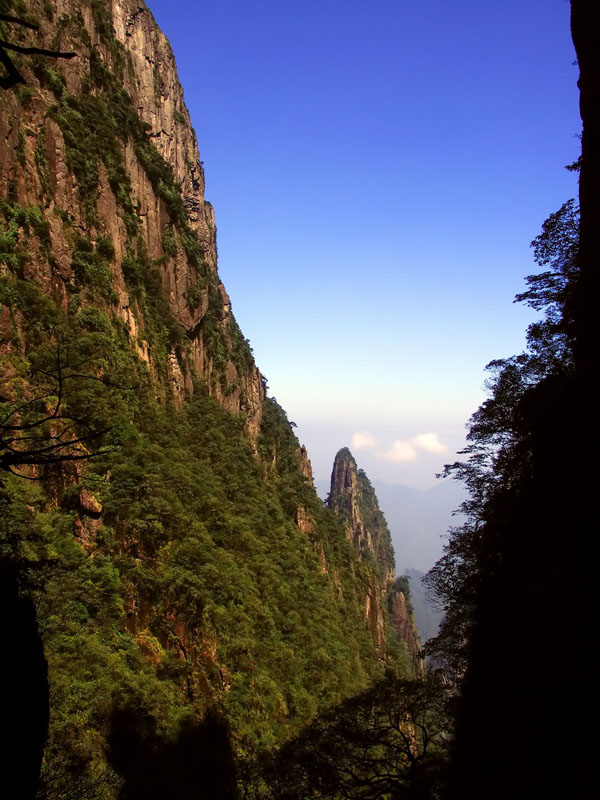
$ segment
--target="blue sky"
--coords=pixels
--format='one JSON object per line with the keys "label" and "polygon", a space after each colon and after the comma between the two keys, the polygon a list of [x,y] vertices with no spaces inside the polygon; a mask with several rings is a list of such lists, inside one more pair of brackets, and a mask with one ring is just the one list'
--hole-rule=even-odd
{"label": "blue sky", "polygon": [[148,0],[150,8],[172,44],[206,172],[206,196],[216,208],[220,273],[232,300],[234,312],[276,399],[298,425],[297,433],[308,448],[317,478],[328,477],[336,450],[347,445],[371,478],[426,488],[463,443],[465,422],[482,400],[485,363],[521,351],[532,312],[511,302],[535,268],[528,245],[546,217],[577,192],[576,177],[562,168],[578,157],[580,124],[568,0],[429,0],[286,0]]}

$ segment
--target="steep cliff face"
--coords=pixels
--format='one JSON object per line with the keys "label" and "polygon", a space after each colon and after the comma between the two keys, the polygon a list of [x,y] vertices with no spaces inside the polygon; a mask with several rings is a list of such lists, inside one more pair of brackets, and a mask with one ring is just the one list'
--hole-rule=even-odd
{"label": "steep cliff face", "polygon": [[[362,557],[331,511],[323,507],[313,487],[310,462],[277,402],[265,396],[263,381],[217,274],[216,235],[212,207],[204,201],[204,177],[170,48],[142,1],[2,0],[2,14],[26,17],[30,27],[0,22],[1,38],[29,47],[77,52],[71,61],[16,54],[13,60],[26,80],[0,96],[0,398],[2,455],[21,453],[19,475],[0,474],[0,556],[18,571],[21,594],[34,598],[48,666],[51,715],[39,796],[58,799],[71,792],[88,800],[116,798],[129,767],[116,744],[131,730],[133,752],[167,752],[213,713],[229,725],[236,751],[242,755],[286,741],[323,709],[362,689],[383,670],[377,644],[384,645],[381,589],[373,589],[365,623],[365,586],[374,587],[391,573],[384,544],[365,518]],[[24,458],[35,445],[57,449],[57,462]]]}
{"label": "steep cliff face", "polygon": [[384,583],[393,580],[395,567],[391,537],[384,517],[379,508],[375,493],[365,473],[359,469],[351,453],[346,447],[338,452],[334,461],[328,504],[343,522],[348,539],[357,549],[365,559],[372,559],[381,567]]}
{"label": "steep cliff face", "polygon": [[[216,230],[212,206],[204,199],[204,177],[196,140],[185,105],[171,48],[145,5],[131,0],[83,3],[61,0],[55,3],[28,3],[27,9],[40,29],[36,33],[11,25],[6,35],[31,45],[77,52],[76,58],[61,63],[38,56],[20,61],[27,86],[4,94],[0,115],[0,194],[20,209],[42,208],[46,229],[37,231],[38,246],[22,272],[66,310],[76,294],[84,306],[94,291],[122,318],[132,344],[154,373],[167,376],[166,387],[178,403],[194,391],[194,378],[203,378],[211,395],[228,410],[244,414],[248,431],[257,438],[264,395],[263,381],[233,317],[229,298],[217,274]],[[148,291],[149,270],[157,267],[155,279],[160,282],[172,328],[166,335],[153,330],[152,311],[140,296],[140,285]],[[81,267],[81,251],[96,259],[96,273]],[[4,207],[5,222],[22,231],[23,225]]]}
{"label": "steep cliff face", "polygon": [[412,613],[407,604],[409,591],[408,582],[402,579],[395,580],[395,565],[390,533],[384,516],[379,507],[375,492],[365,473],[359,469],[351,453],[346,447],[337,452],[333,467],[328,504],[342,522],[348,540],[366,562],[374,564],[376,568],[366,588],[365,611],[371,633],[381,657],[385,658],[388,648],[388,621],[398,634],[409,656],[414,674],[421,675],[423,669],[418,636]]}
{"label": "steep cliff face", "polygon": [[421,646],[412,608],[410,604],[410,594],[407,580],[400,578],[392,583],[388,590],[388,607],[391,625],[398,633],[410,657],[412,670],[415,676],[423,676],[425,672],[425,665],[421,655]]}

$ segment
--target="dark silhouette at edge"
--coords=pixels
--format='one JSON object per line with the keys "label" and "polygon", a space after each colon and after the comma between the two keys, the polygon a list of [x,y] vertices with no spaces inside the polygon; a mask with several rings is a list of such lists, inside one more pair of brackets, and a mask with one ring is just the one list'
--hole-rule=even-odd
{"label": "dark silhouette at edge", "polygon": [[567,373],[550,375],[531,390],[519,409],[521,430],[526,432],[531,467],[528,473],[496,495],[485,519],[485,535],[493,544],[484,577],[478,590],[468,650],[468,663],[457,717],[455,746],[447,798],[591,797],[595,795],[598,731],[593,708],[596,682],[594,659],[585,648],[591,630],[597,562],[594,528],[596,509],[591,507],[596,493],[590,456],[597,453],[597,395],[592,384],[597,352],[598,259],[600,255],[600,53],[598,46],[597,10],[589,0],[571,0],[572,33],[580,70],[580,104],[583,126],[580,189],[581,220],[577,278],[563,313],[570,324],[569,337],[574,367]]}
{"label": "dark silhouette at edge", "polygon": [[2,721],[3,733],[1,785],[7,796],[17,800],[28,800],[35,797],[49,721],[48,670],[38,629],[34,604],[30,598],[21,595],[19,583],[19,566],[3,557],[0,561],[0,628],[5,646],[0,668],[0,682],[2,686]]}
{"label": "dark silhouette at edge", "polygon": [[109,758],[113,769],[124,779],[118,800],[163,800],[167,797],[176,800],[237,800],[236,779],[237,775],[228,726],[224,718],[217,710],[209,709],[201,722],[190,719],[183,723],[175,738],[167,739],[158,732],[156,719],[142,708],[131,705],[114,709],[111,720],[111,731],[108,738]]}

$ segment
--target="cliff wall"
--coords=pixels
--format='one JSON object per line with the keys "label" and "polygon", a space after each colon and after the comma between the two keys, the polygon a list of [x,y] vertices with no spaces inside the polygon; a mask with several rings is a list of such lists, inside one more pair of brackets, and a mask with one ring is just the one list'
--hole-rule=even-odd
{"label": "cliff wall", "polygon": [[389,648],[389,625],[397,633],[409,656],[413,673],[420,676],[423,672],[423,664],[420,655],[420,643],[412,612],[407,601],[409,594],[408,582],[401,579],[395,582],[395,566],[391,535],[384,516],[379,507],[375,492],[364,471],[359,469],[353,456],[347,448],[343,448],[336,454],[331,477],[331,486],[327,504],[336,514],[342,523],[348,541],[356,550],[362,560],[374,565],[372,579],[366,584],[365,613],[372,636],[381,658],[385,658]]}
{"label": "cliff wall", "polygon": [[[213,208],[204,198],[204,174],[170,45],[144,4],[129,0],[83,3],[60,0],[53,4],[27,3],[39,29],[36,33],[11,25],[6,35],[30,45],[76,52],[75,59],[57,61],[36,56],[19,64],[27,86],[4,93],[0,116],[0,194],[23,208],[42,208],[47,227],[43,242],[24,268],[23,277],[33,280],[65,310],[76,294],[84,305],[101,278],[77,269],[82,236],[95,256],[101,242],[112,291],[104,291],[105,304],[118,313],[127,329],[132,344],[154,373],[168,376],[167,387],[178,403],[193,391],[195,377],[204,380],[211,395],[228,410],[244,415],[249,433],[257,438],[264,390],[260,373],[232,315],[230,300],[217,274],[216,231]],[[139,296],[140,283],[148,280],[149,265],[155,265],[173,328],[160,342],[150,329],[149,311]]]}

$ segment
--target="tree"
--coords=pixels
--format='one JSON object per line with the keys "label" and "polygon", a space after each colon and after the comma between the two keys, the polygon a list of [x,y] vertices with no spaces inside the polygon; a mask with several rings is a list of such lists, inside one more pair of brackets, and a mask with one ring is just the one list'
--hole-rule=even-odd
{"label": "tree", "polygon": [[502,560],[505,542],[501,536],[496,540],[492,534],[496,520],[496,508],[504,503],[506,493],[526,484],[534,469],[535,449],[533,441],[535,423],[529,416],[539,416],[539,409],[555,382],[568,378],[574,371],[569,303],[578,275],[578,245],[579,211],[575,200],[570,200],[544,222],[541,233],[531,244],[537,264],[551,269],[527,277],[528,290],[517,295],[516,300],[544,312],[544,318],[531,324],[527,333],[527,351],[511,358],[492,361],[486,366],[491,375],[486,383],[490,396],[469,420],[468,445],[461,453],[468,458],[446,466],[441,476],[463,481],[470,495],[460,508],[469,518],[464,525],[452,530],[443,556],[429,573],[426,582],[444,606],[446,617],[439,635],[429,646],[429,651],[444,659],[447,668],[456,680],[461,680],[467,666],[468,646],[482,584]]}
{"label": "tree", "polygon": [[88,445],[98,441],[108,432],[109,428],[94,430],[83,417],[66,411],[64,405],[67,383],[74,380],[89,380],[107,383],[100,377],[77,372],[81,365],[70,363],[68,349],[64,357],[58,344],[56,351],[56,363],[51,367],[34,369],[31,377],[36,381],[36,392],[28,399],[18,403],[4,402],[5,412],[0,421],[0,469],[25,478],[30,477],[17,471],[21,467],[41,467],[73,461],[82,461],[108,452],[104,450],[89,451]]}
{"label": "tree", "polygon": [[[111,716],[111,730],[108,740],[110,761],[123,780],[118,800],[163,800],[168,797],[174,800],[238,800],[235,763],[229,728],[223,714],[209,708],[200,722],[190,718],[184,719],[176,735],[169,740],[158,734],[156,719],[142,709],[131,706],[115,708]],[[88,798],[83,792],[81,798]]]}
{"label": "tree", "polygon": [[302,800],[307,797],[347,800],[375,800],[379,798],[434,798],[439,796],[449,737],[448,696],[446,687],[438,674],[430,675],[424,680],[405,680],[390,673],[369,689],[318,718],[298,737],[258,765],[259,781],[255,775],[247,784],[254,787],[262,785],[253,796],[275,800]]}
{"label": "tree", "polygon": [[[3,688],[3,726],[8,735],[4,754],[7,758],[4,776],[7,783],[14,782],[13,797],[25,800],[35,798],[49,722],[49,698],[47,667],[34,604],[26,591],[26,566],[3,551],[0,555],[0,621],[15,654],[13,658],[4,659],[0,671],[0,684]],[[65,403],[71,381],[98,381],[106,383],[101,377],[79,373],[80,364],[70,362],[68,348],[64,353],[58,344],[55,353],[55,362],[49,365],[43,363],[31,372],[29,384],[24,391],[31,396],[19,402],[11,402],[2,397],[3,416],[0,420],[0,470],[30,480],[37,480],[40,469],[75,461],[84,461],[107,452],[107,449],[89,450],[89,444],[98,442],[110,429],[95,429],[82,417],[66,410]],[[0,510],[9,520],[10,502],[0,479]],[[21,472],[23,468],[36,470],[35,474]]]}
{"label": "tree", "polygon": [[[6,40],[0,39],[0,62],[6,70],[6,74],[0,77],[0,88],[5,89],[11,88],[18,84],[25,84],[26,80],[16,66],[6,51],[9,51],[24,55],[39,55],[53,58],[70,59],[76,56],[76,52],[64,52],[46,49],[33,46],[22,46]],[[0,21],[19,26],[31,30],[38,31],[38,26],[21,18],[6,14],[0,13]]]}
{"label": "tree", "polygon": [[[471,496],[461,508],[468,516],[467,524],[453,531],[444,555],[427,578],[446,608],[446,621],[433,648],[445,660],[460,690],[448,797],[478,798],[586,796],[591,785],[597,736],[585,697],[595,680],[586,671],[576,650],[561,640],[566,636],[574,642],[583,641],[591,599],[590,553],[581,565],[581,554],[586,552],[592,487],[586,453],[592,422],[582,374],[577,305],[582,264],[577,207],[571,200],[545,222],[540,236],[532,243],[538,265],[551,268],[528,279],[529,289],[517,297],[546,314],[528,329],[526,353],[490,363],[489,397],[470,419],[466,460],[446,466],[444,474],[464,481]],[[564,732],[575,727],[580,733],[578,749],[568,752],[564,745]]]}

